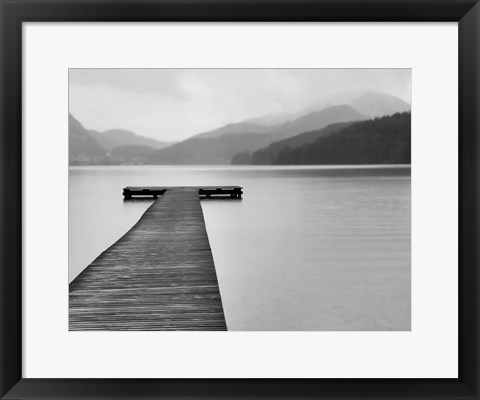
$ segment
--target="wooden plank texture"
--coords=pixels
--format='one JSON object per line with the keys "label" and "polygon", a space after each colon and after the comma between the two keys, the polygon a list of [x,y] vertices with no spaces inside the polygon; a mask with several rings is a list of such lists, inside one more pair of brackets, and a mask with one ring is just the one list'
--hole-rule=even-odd
{"label": "wooden plank texture", "polygon": [[89,265],[70,285],[69,306],[69,330],[227,330],[214,263],[204,221],[197,188],[169,188],[164,195],[152,204],[133,228]]}

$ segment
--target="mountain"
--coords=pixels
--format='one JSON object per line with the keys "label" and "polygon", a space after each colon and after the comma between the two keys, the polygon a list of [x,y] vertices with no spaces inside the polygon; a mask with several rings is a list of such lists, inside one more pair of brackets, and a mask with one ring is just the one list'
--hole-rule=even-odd
{"label": "mountain", "polygon": [[312,143],[293,148],[285,148],[272,160],[272,164],[284,165],[311,164],[321,165],[326,164],[334,165],[343,164],[411,164],[411,115],[409,111],[371,120],[353,123],[338,131],[321,137]]}
{"label": "mountain", "polygon": [[[230,164],[233,157],[238,153],[255,151],[272,143],[309,131],[321,129],[333,123],[340,122],[349,122],[367,118],[348,105],[340,105],[313,112],[296,119],[277,126],[269,127],[252,123],[230,124],[216,130],[200,134],[171,146],[160,150],[153,154],[147,161],[153,164]],[[245,127],[246,131],[240,131],[241,127]]]}
{"label": "mountain", "polygon": [[216,138],[226,134],[251,133],[260,133],[267,132],[270,128],[267,126],[256,123],[248,122],[241,122],[239,123],[234,123],[228,124],[220,128],[206,132],[201,133],[194,136],[196,138]]}
{"label": "mountain", "polygon": [[169,146],[171,143],[159,141],[155,139],[138,135],[130,131],[122,129],[111,129],[103,132],[99,132],[94,130],[89,130],[89,132],[92,136],[105,150],[110,151],[117,147],[132,145],[143,146],[147,146],[156,149],[160,149]]}
{"label": "mountain", "polygon": [[371,118],[389,115],[396,113],[411,111],[411,105],[397,97],[383,93],[366,93],[354,100],[351,104],[355,109]]}
{"label": "mountain", "polygon": [[267,114],[269,115],[259,116],[261,117],[252,118],[242,121],[244,122],[255,123],[257,124],[270,126],[283,124],[295,118],[295,115],[291,114]]}
{"label": "mountain", "polygon": [[339,122],[349,122],[367,119],[368,118],[349,105],[338,105],[334,106],[328,107],[319,111],[311,112],[298,118],[288,122],[278,127],[269,133],[272,137],[272,141],[278,141],[306,132],[321,129],[331,124]]}
{"label": "mountain", "polygon": [[249,152],[263,147],[269,143],[269,137],[263,134],[246,132],[244,133],[232,133],[213,138],[205,137],[193,137],[164,149],[156,151],[145,162],[149,164],[161,164],[165,165],[176,164],[188,165],[197,164],[202,165],[225,164],[229,164],[233,156],[238,152],[246,151]]}
{"label": "mountain", "polygon": [[131,164],[143,164],[150,155],[157,151],[159,147],[166,147],[168,143],[155,140],[137,135],[132,132],[120,129],[109,130],[102,133],[94,130],[87,130],[76,118],[69,114],[69,161],[70,165],[108,165]]}
{"label": "mountain", "polygon": [[148,157],[156,151],[157,149],[148,146],[138,145],[127,145],[123,146],[113,148],[109,155],[109,163],[114,164],[144,164]]}
{"label": "mountain", "polygon": [[99,145],[89,132],[85,129],[81,123],[70,114],[69,115],[69,158],[70,164],[84,164],[97,163],[104,157],[105,153],[104,149]]}
{"label": "mountain", "polygon": [[271,144],[267,147],[258,150],[251,154],[239,153],[232,158],[232,164],[245,164],[266,165],[271,164],[281,151],[286,148],[292,148],[300,146],[304,144],[312,143],[321,137],[337,131],[349,125],[349,122],[338,122],[340,123],[331,124],[322,129],[303,133]]}

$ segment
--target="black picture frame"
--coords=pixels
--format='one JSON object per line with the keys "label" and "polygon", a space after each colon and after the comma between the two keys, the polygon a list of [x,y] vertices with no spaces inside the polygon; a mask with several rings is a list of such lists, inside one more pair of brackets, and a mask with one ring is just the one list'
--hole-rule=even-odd
{"label": "black picture frame", "polygon": [[[196,0],[0,0],[1,35],[0,180],[0,235],[0,307],[0,395],[2,399],[154,399],[260,399],[273,398],[286,399],[329,398],[358,399],[362,398],[415,399],[479,399],[480,376],[479,337],[479,175],[480,11],[479,2],[471,0],[365,0]],[[458,21],[459,34],[459,242],[459,379],[22,379],[22,23],[29,21],[68,22],[73,21],[133,21],[137,22],[148,21],[322,21],[421,21],[425,22]]]}

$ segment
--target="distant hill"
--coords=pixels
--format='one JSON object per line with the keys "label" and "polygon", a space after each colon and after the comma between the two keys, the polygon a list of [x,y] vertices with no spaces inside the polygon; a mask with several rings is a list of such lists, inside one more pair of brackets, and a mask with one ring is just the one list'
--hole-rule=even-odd
{"label": "distant hill", "polygon": [[169,146],[171,143],[159,141],[155,139],[138,135],[130,131],[122,129],[111,129],[103,132],[99,132],[94,130],[89,130],[89,132],[92,136],[105,150],[110,151],[117,147],[132,145],[143,146],[147,146],[156,149],[160,149]]}
{"label": "distant hill", "polygon": [[283,124],[296,118],[294,114],[268,114],[259,117],[253,118],[248,119],[242,122],[247,122],[254,123],[267,126],[278,125]]}
{"label": "distant hill", "polygon": [[[147,158],[161,147],[167,146],[168,143],[155,140],[137,135],[132,132],[120,129],[110,130],[102,133],[92,130],[87,130],[76,118],[69,114],[69,165],[108,165],[131,164],[144,164]],[[138,144],[135,143],[146,143],[150,145]]]}
{"label": "distant hill", "polygon": [[273,141],[278,141],[306,132],[321,129],[331,124],[339,122],[349,122],[367,119],[368,118],[349,105],[338,105],[334,106],[328,107],[319,111],[311,112],[298,118],[288,122],[278,127],[270,133],[272,136]]}
{"label": "distant hill", "polygon": [[105,151],[96,141],[91,135],[83,126],[83,125],[69,113],[69,158],[70,164],[83,164],[96,163],[100,162],[105,155]]}
{"label": "distant hill", "polygon": [[334,165],[343,164],[411,164],[411,115],[409,111],[366,121],[356,122],[338,131],[322,137],[312,143],[293,148],[285,148],[272,160],[272,164],[282,165],[313,164],[319,165],[326,164]]}
{"label": "distant hill", "polygon": [[[333,123],[361,120],[367,118],[348,105],[329,107],[320,111],[310,113],[287,123],[271,127],[250,123],[230,124],[216,130],[200,134],[154,153],[147,161],[154,164],[230,164],[233,157],[238,153],[255,151],[272,143],[309,131],[321,129]],[[246,127],[247,131],[239,131],[239,125]],[[256,127],[258,131],[252,132]]]}
{"label": "distant hill", "polygon": [[169,147],[155,152],[145,162],[149,164],[161,164],[166,165],[171,164],[198,165],[229,164],[233,156],[238,152],[246,151],[249,152],[265,146],[269,143],[269,138],[263,134],[245,132],[247,133],[237,133],[225,134],[219,137],[212,138],[204,137],[194,137],[173,145]]}
{"label": "distant hill", "polygon": [[216,138],[222,136],[226,134],[251,133],[260,133],[267,132],[270,128],[267,126],[256,123],[248,122],[242,122],[238,123],[234,123],[228,124],[220,128],[215,129],[210,131],[201,133],[192,137],[199,138]]}
{"label": "distant hill", "polygon": [[117,147],[112,150],[109,155],[109,163],[116,164],[138,164],[140,165],[145,163],[149,156],[154,153],[157,149],[148,146],[136,145],[127,145],[125,146]]}
{"label": "distant hill", "polygon": [[232,158],[232,164],[246,164],[267,165],[272,163],[283,149],[296,147],[313,142],[319,138],[341,129],[349,125],[349,122],[341,122],[339,123],[331,124],[322,129],[303,133],[271,144],[267,147],[258,150],[251,154],[247,153],[237,153],[237,155]]}
{"label": "distant hill", "polygon": [[350,104],[361,113],[371,118],[384,116],[402,112],[406,112],[411,110],[411,105],[399,98],[394,96],[383,93],[365,93]]}

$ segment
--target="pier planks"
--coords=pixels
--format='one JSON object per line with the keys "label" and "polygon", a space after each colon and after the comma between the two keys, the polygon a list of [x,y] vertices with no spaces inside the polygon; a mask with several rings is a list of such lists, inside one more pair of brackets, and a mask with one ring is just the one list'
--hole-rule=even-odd
{"label": "pier planks", "polygon": [[165,191],[164,195],[152,204],[133,228],[89,265],[70,285],[69,306],[69,330],[226,330],[226,325],[214,263],[207,234],[197,188],[173,188]]}

